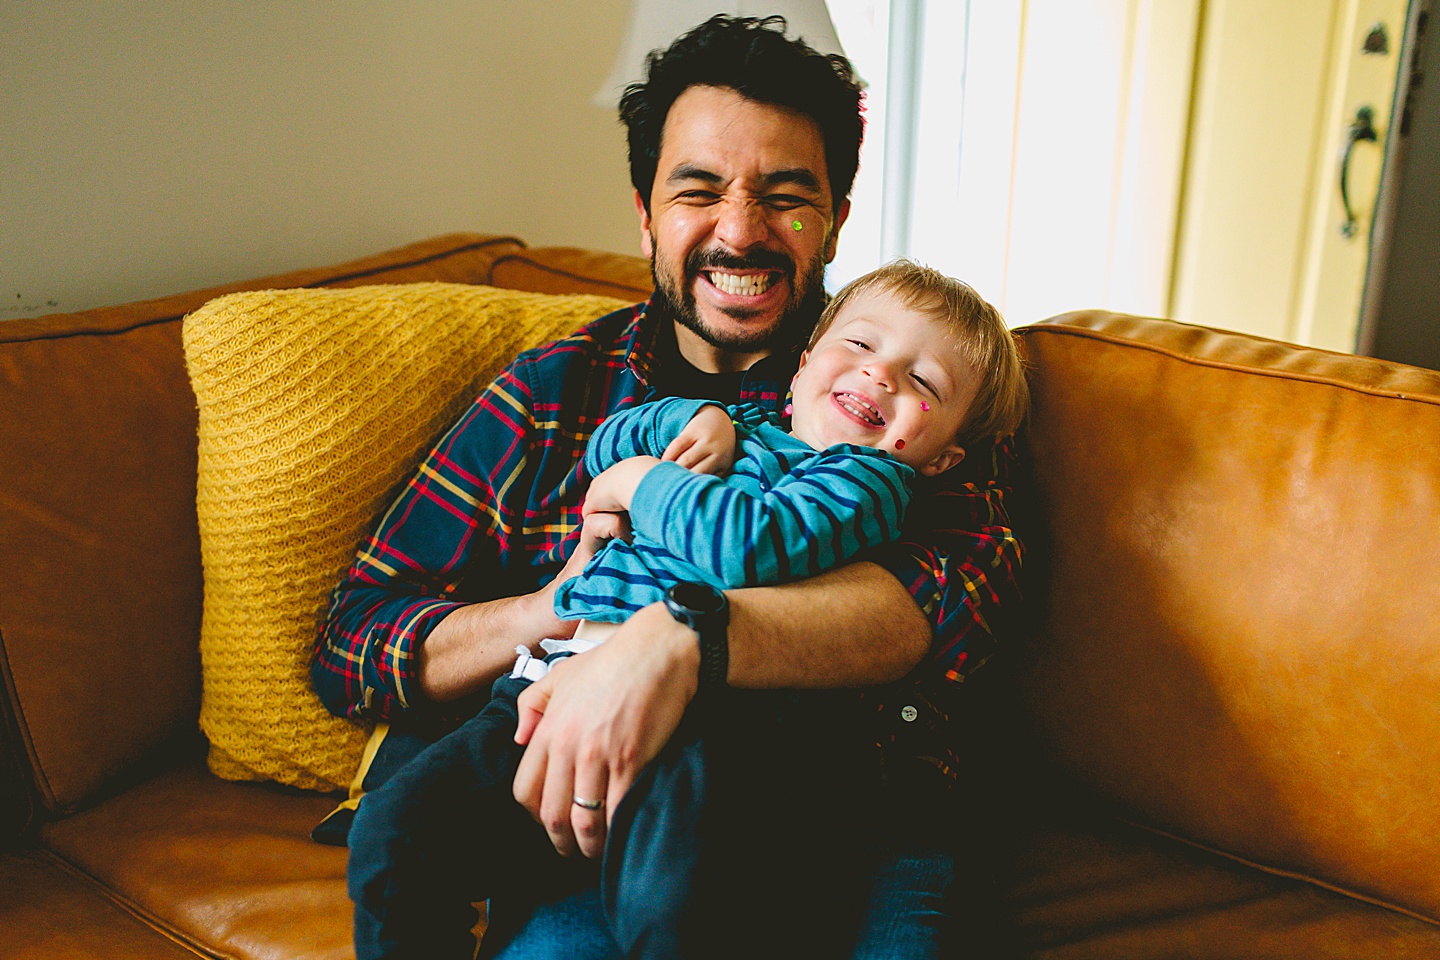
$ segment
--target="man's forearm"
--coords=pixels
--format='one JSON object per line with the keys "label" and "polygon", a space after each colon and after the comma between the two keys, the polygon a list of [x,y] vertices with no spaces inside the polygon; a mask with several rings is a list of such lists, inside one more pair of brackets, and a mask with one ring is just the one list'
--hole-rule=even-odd
{"label": "man's forearm", "polygon": [[909,593],[883,566],[860,561],[805,580],[777,586],[749,588],[727,592],[731,610],[729,633],[729,684],[745,688],[837,688],[871,686],[901,679],[922,660],[931,643],[932,627]]}
{"label": "man's forearm", "polygon": [[416,658],[416,675],[421,693],[430,702],[444,702],[470,694],[489,685],[514,662],[516,645],[523,645],[534,651],[541,639],[566,635],[574,628],[555,617],[550,607],[548,591],[474,604],[458,608],[439,622],[420,646]]}

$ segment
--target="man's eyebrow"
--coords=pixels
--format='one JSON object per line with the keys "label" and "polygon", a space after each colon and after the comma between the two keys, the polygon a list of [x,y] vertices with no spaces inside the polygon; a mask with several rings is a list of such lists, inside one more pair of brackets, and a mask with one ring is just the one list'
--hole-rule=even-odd
{"label": "man's eyebrow", "polygon": [[675,167],[666,178],[666,182],[672,184],[693,180],[697,180],[716,185],[723,183],[723,178],[718,174],[692,164],[680,164]]}
{"label": "man's eyebrow", "polygon": [[768,173],[762,176],[762,182],[768,187],[786,184],[804,187],[817,192],[820,190],[820,183],[814,174],[806,168],[793,168]]}
{"label": "man's eyebrow", "polygon": [[[760,179],[763,187],[770,188],[781,185],[792,185],[802,187],[818,193],[821,189],[819,181],[811,171],[803,167],[779,170],[763,174]],[[682,163],[673,168],[666,179],[666,183],[673,184],[696,180],[713,185],[721,185],[725,182],[723,177],[714,172],[693,164]]]}

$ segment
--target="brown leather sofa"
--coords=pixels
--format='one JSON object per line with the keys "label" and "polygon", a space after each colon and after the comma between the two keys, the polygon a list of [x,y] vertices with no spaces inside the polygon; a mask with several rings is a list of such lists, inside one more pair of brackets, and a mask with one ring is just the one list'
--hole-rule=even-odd
{"label": "brown leather sofa", "polygon": [[[1066,958],[1440,957],[1440,537],[1440,374],[1153,320],[1093,312],[1069,315],[1022,331],[1035,394],[1015,512],[1029,543],[1027,622],[1002,659],[976,676],[970,723],[978,753],[957,812],[970,855],[964,907],[979,955]],[[439,280],[642,299],[650,282],[642,260],[570,249],[529,249],[513,238],[456,234],[351,263],[138,304],[0,324],[0,702],[0,957],[350,957],[343,851],[307,839],[334,799],[272,786],[224,782],[206,772],[197,730],[202,579],[195,511],[196,407],[182,360],[180,329],[184,313],[229,290]]]}

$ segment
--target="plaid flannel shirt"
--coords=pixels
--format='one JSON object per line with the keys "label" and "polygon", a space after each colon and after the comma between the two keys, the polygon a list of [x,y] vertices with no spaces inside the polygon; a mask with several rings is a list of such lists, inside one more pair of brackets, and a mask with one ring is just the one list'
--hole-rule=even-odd
{"label": "plaid flannel shirt", "polygon": [[[570,336],[523,354],[498,376],[436,445],[364,544],[333,597],[312,665],[313,686],[329,711],[351,717],[390,719],[425,708],[415,677],[416,651],[437,623],[460,605],[532,592],[555,577],[578,541],[586,480],[582,465],[586,442],[605,416],[658,397],[650,374],[655,361],[660,319],[643,303],[601,317]],[[892,745],[954,777],[959,733],[951,730],[947,705],[956,686],[991,655],[1002,615],[1012,614],[1019,601],[1018,578],[1022,549],[1007,520],[1011,447],[1006,442],[927,483],[919,477],[902,539],[864,555],[893,572],[935,627],[930,655],[904,681],[865,692],[876,720],[875,743]],[[739,398],[782,416],[799,356],[799,345],[756,362],[742,380]]]}

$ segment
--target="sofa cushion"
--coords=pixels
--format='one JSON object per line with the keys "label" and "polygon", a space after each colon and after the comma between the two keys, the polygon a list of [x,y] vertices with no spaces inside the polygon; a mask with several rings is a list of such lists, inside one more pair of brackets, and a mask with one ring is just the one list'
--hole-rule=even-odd
{"label": "sofa cushion", "polygon": [[977,956],[1020,957],[1048,960],[1305,960],[1384,957],[1390,960],[1420,960],[1440,956],[1440,927],[1297,880],[1273,876],[1114,821],[1095,812],[1070,809],[1033,817],[1012,835],[1004,837],[1002,858],[995,871],[1004,892],[966,927],[970,934],[995,939],[997,949],[976,951]]}
{"label": "sofa cushion", "polygon": [[427,451],[506,362],[520,351],[555,338],[624,304],[592,296],[559,297],[454,284],[415,284],[338,290],[247,293],[220,298],[188,317],[185,327],[186,357],[200,409],[199,522],[205,573],[205,601],[200,643],[204,682],[201,725],[211,742],[211,768],[227,778],[271,778],[305,789],[343,789],[351,780],[368,731],[326,712],[310,686],[309,665],[330,596],[366,535]]}
{"label": "sofa cushion", "polygon": [[[1414,960],[1440,955],[1440,928],[1297,881],[1270,876],[1108,820],[1083,807],[1058,811],[1039,801],[1013,829],[975,840],[991,859],[967,858],[967,869],[986,868],[974,881],[994,885],[988,898],[966,905],[986,912],[966,922],[966,944],[977,956],[1069,960],[1171,960],[1287,960],[1329,957],[1379,957]],[[327,807],[326,798],[270,785],[218,781],[198,763],[163,775],[99,806],[43,828],[45,847],[65,862],[58,865],[44,853],[26,855],[61,874],[66,863],[89,875],[104,901],[63,877],[49,878],[45,889],[13,899],[18,906],[47,906],[52,916],[84,933],[96,920],[69,911],[117,904],[152,927],[209,955],[259,960],[282,957],[349,958],[352,911],[344,890],[345,852],[306,841],[305,832]],[[35,870],[13,874],[0,859],[0,891],[7,877],[27,880]],[[74,886],[73,903],[41,899]],[[0,932],[22,930],[0,911]],[[123,925],[123,916],[100,916],[103,923]],[[151,956],[117,950],[109,956]],[[989,950],[973,948],[981,936]]]}
{"label": "sofa cushion", "polygon": [[329,799],[268,784],[222,782],[196,763],[164,774],[94,808],[45,826],[41,837],[47,848],[92,878],[116,901],[153,926],[213,957],[268,959],[284,957],[348,960],[352,957],[352,906],[345,893],[346,851],[309,841],[307,832],[329,807]]}
{"label": "sofa cushion", "polygon": [[119,957],[135,960],[194,960],[195,952],[117,903],[107,890],[60,859],[43,850],[0,856],[0,923],[0,957],[10,960],[108,960]]}
{"label": "sofa cushion", "polygon": [[[27,817],[32,793],[51,811],[74,809],[126,768],[178,737],[193,736],[199,704],[200,676],[198,648],[202,582],[195,508],[196,407],[184,367],[180,332],[182,315],[224,292],[245,289],[434,280],[483,281],[496,255],[524,247],[517,239],[457,233],[358,260],[135,304],[0,323],[0,464],[24,466],[0,470],[0,672],[10,707],[25,767],[23,783],[0,771],[0,810]],[[2,823],[0,839],[25,824]]]}
{"label": "sofa cushion", "polygon": [[1034,392],[1029,444],[1044,537],[1030,537],[1032,576],[1045,584],[1039,630],[1027,657],[1027,700],[1052,753],[1084,782],[1166,831],[1283,873],[1298,875],[1440,921],[1440,709],[1440,577],[1440,373],[1159,321],[1088,312],[1026,329],[1022,334]]}

